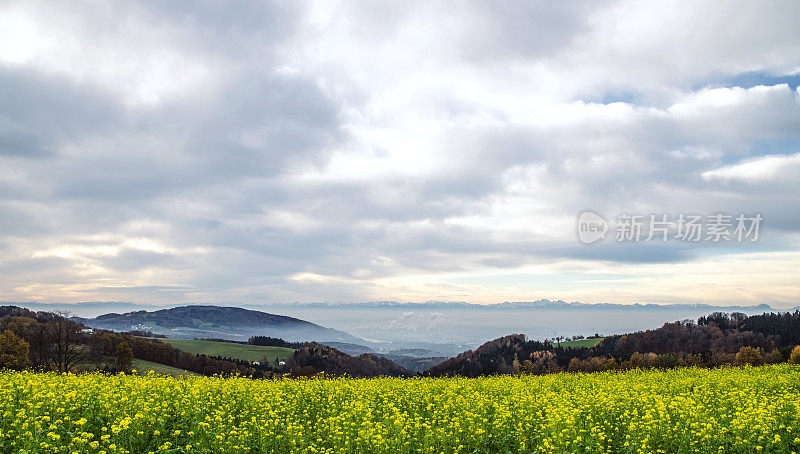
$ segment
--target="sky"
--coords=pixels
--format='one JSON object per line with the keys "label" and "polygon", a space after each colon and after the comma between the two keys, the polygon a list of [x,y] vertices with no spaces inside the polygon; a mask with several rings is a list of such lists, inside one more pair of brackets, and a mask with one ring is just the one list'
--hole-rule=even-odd
{"label": "sky", "polygon": [[[577,1],[487,2],[120,1],[52,2],[6,0],[0,3],[0,301],[127,301],[152,304],[407,301],[462,301],[478,303],[546,299],[587,302],[797,306],[800,302],[800,38],[799,2],[649,2]],[[674,238],[681,213],[761,217],[757,241],[687,241]],[[620,214],[669,216],[669,240],[616,241]],[[608,235],[591,245],[579,241],[577,219],[587,209],[609,222]]]}

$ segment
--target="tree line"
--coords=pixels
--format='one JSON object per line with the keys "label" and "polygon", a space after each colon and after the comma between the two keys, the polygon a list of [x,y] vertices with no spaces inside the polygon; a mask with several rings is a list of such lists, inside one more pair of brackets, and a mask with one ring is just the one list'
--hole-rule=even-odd
{"label": "tree line", "polygon": [[488,342],[475,350],[463,353],[429,369],[424,375],[443,376],[456,375],[472,377],[484,375],[519,373],[541,374],[565,371],[574,372],[588,372],[637,368],[668,368],[685,366],[714,367],[729,364],[748,364],[757,365],[789,361],[800,364],[800,311],[783,313],[768,313],[748,317],[740,313],[727,314],[718,312],[700,318],[696,321],[689,320],[665,324],[658,329],[608,336],[593,347],[565,347],[545,341],[526,340],[523,335],[511,335]]}
{"label": "tree line", "polygon": [[87,337],[84,332],[84,326],[57,313],[37,312],[13,306],[2,306],[0,310],[0,332],[4,334],[0,342],[0,357],[4,358],[0,366],[16,369],[21,369],[31,367],[38,370],[49,370],[63,372],[70,371],[87,357]]}
{"label": "tree line", "polygon": [[1,306],[0,311],[0,367],[18,370],[29,368],[40,371],[77,372],[92,370],[100,370],[110,372],[131,372],[132,360],[136,358],[178,368],[204,375],[239,375],[257,378],[272,377],[275,373],[268,364],[256,364],[243,360],[188,353],[159,340],[139,337],[145,332],[115,333],[110,331],[91,329],[67,317],[63,314],[42,311],[36,312],[13,306]]}
{"label": "tree line", "polygon": [[[389,359],[370,354],[364,354],[356,356],[350,355],[330,346],[313,342],[289,342],[282,339],[265,336],[252,336],[245,342],[233,342],[252,345],[290,348],[295,349],[295,353],[285,361],[284,365],[276,367],[278,371],[290,374],[292,376],[312,376],[322,372],[327,375],[336,376],[348,375],[355,377],[402,376],[412,376],[414,373]],[[222,339],[203,339],[215,341],[232,342]]]}
{"label": "tree line", "polygon": [[[19,370],[29,368],[41,371],[78,372],[96,370],[111,372],[131,372],[133,358],[157,363],[205,375],[237,375],[254,378],[271,378],[286,374],[294,376],[310,376],[323,372],[329,375],[346,375],[362,377],[414,375],[413,373],[387,359],[371,355],[351,356],[334,348],[312,342],[288,342],[281,339],[256,335],[248,340],[248,344],[295,348],[295,354],[282,365],[271,366],[268,361],[254,362],[233,358],[189,353],[157,339],[149,331],[135,331],[120,333],[105,330],[91,329],[59,313],[37,312],[13,306],[1,306],[0,311],[0,367]],[[218,339],[207,339],[228,342],[232,341]]]}
{"label": "tree line", "polygon": [[299,343],[293,356],[287,359],[285,368],[291,371],[293,376],[311,376],[323,372],[327,375],[339,376],[344,375],[355,377],[367,377],[390,376],[395,377],[416,375],[412,372],[388,359],[365,353],[357,356],[351,356],[332,347],[313,342]]}

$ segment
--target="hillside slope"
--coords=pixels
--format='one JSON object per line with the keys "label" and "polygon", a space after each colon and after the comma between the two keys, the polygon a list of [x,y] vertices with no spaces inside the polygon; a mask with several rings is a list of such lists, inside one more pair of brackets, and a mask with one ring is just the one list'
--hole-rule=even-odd
{"label": "hillside slope", "polygon": [[202,354],[214,357],[222,357],[242,360],[247,361],[258,361],[264,363],[265,358],[269,364],[274,365],[279,361],[284,361],[293,355],[295,350],[290,348],[253,345],[230,342],[224,342],[208,340],[182,339],[172,339],[167,338],[159,340],[181,350],[195,354]]}
{"label": "hillside slope", "polygon": [[334,376],[347,375],[355,377],[404,376],[413,376],[414,372],[386,358],[366,353],[356,356],[349,355],[329,346],[311,342],[299,345],[297,351],[287,360],[286,369],[296,376],[311,376],[321,372]]}
{"label": "hillside slope", "polygon": [[[468,351],[428,369],[424,374],[431,376],[475,376],[524,372],[537,374],[564,371],[578,371],[587,372],[617,369],[689,366],[712,367],[728,364],[770,364],[786,361],[792,349],[800,343],[800,311],[748,316],[741,313],[715,313],[701,317],[696,322],[687,320],[665,324],[660,328],[605,337],[601,340],[591,339],[578,343],[555,344],[528,340],[520,334],[506,336],[487,342],[473,351]],[[597,342],[590,347],[586,341]]]}
{"label": "hillside slope", "polygon": [[251,336],[260,335],[280,338],[290,341],[306,341],[359,343],[361,340],[344,332],[328,328],[296,318],[235,307],[203,306],[184,306],[147,312],[143,310],[121,314],[111,313],[92,318],[78,318],[77,320],[89,327],[117,331],[142,330],[177,338],[221,338],[233,340],[245,340]]}

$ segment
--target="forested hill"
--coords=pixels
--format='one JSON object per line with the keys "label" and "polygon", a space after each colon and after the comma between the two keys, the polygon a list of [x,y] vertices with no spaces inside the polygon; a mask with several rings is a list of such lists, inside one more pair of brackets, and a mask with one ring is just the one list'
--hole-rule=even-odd
{"label": "forested hill", "polygon": [[402,376],[413,376],[415,373],[395,363],[389,359],[366,353],[357,356],[353,356],[343,353],[332,347],[315,343],[304,343],[298,348],[293,357],[287,360],[286,369],[291,370],[292,375],[312,376],[320,372],[330,375],[347,375],[355,377]]}
{"label": "forested hill", "polygon": [[358,343],[363,341],[347,333],[295,318],[235,307],[203,306],[193,305],[147,312],[143,310],[121,314],[111,313],[88,319],[75,319],[86,325],[95,328],[117,331],[142,330],[178,338],[221,338],[233,340],[245,340],[254,335],[260,335],[281,338],[288,341],[350,342]]}
{"label": "forested hill", "polygon": [[[308,376],[320,373],[358,377],[397,376],[410,376],[415,374],[385,358],[369,354],[352,356],[330,347],[312,342],[292,343],[280,339],[258,336],[249,339],[252,345],[276,345],[296,350],[284,363],[272,364],[262,361],[248,361],[240,358],[189,353],[159,339],[151,339],[153,333],[143,331],[123,333],[95,329],[91,331],[77,321],[50,312],[36,312],[13,306],[0,306],[0,333],[4,333],[7,344],[0,345],[4,355],[0,355],[0,368],[70,371],[76,372],[94,370],[118,371],[131,369],[115,366],[114,359],[123,343],[134,358],[206,375],[220,374],[225,375],[237,374],[254,378],[268,378],[285,375],[294,376]],[[4,352],[17,351],[21,356],[11,364]]]}
{"label": "forested hill", "polygon": [[790,313],[766,313],[762,315],[747,316],[741,313],[727,314],[717,312],[694,321],[667,323],[657,329],[610,336],[590,348],[562,347],[551,343],[526,340],[523,335],[511,335],[488,342],[475,350],[463,353],[427,370],[424,375],[435,376],[461,375],[470,377],[506,373],[548,373],[562,371],[594,371],[640,367],[659,367],[694,366],[709,367],[747,362],[751,364],[770,363],[786,361],[792,348],[800,344],[800,310]]}
{"label": "forested hill", "polygon": [[[272,376],[272,369],[268,367],[255,367],[247,361],[187,353],[157,340],[144,339],[130,334],[117,334],[107,331],[89,330],[80,323],[57,314],[43,311],[37,312],[13,306],[0,306],[0,332],[5,335],[5,342],[0,349],[11,352],[12,343],[26,358],[19,358],[13,368],[29,368],[42,371],[77,372],[96,370],[103,370],[111,372],[130,371],[131,363],[124,368],[114,362],[121,344],[125,344],[131,355],[135,358],[206,375],[223,374],[237,374],[254,377]],[[0,356],[0,369],[10,366],[4,363],[8,358]]]}

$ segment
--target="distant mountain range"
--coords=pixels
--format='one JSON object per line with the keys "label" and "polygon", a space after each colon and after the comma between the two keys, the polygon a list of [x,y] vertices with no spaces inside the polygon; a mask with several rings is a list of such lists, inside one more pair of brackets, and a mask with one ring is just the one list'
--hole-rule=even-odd
{"label": "distant mountain range", "polygon": [[[451,309],[492,310],[503,309],[518,309],[589,310],[679,310],[690,309],[694,310],[731,312],[742,311],[770,312],[778,310],[767,304],[763,304],[748,306],[723,306],[704,304],[638,304],[594,303],[566,302],[562,300],[553,301],[546,299],[541,299],[535,301],[507,302],[491,304],[480,304],[461,302],[434,301],[418,303],[407,303],[391,301],[380,301],[361,303],[281,303],[270,305],[258,305],[258,307],[266,307],[271,306],[280,307],[284,306],[297,307],[388,308],[397,308],[420,309],[426,308]],[[794,311],[800,308],[798,306],[788,310]],[[242,305],[246,307],[256,307],[256,305]]]}
{"label": "distant mountain range", "polygon": [[245,340],[256,335],[279,338],[289,341],[304,341],[358,343],[364,341],[347,333],[295,318],[235,307],[201,306],[182,306],[173,308],[157,310],[149,312],[144,310],[120,314],[111,313],[92,318],[74,318],[88,327],[117,331],[142,330],[177,338],[218,338],[236,340]]}
{"label": "distant mountain range", "polygon": [[[693,310],[731,312],[742,311],[751,312],[800,311],[800,305],[787,309],[777,309],[767,304],[744,306],[724,306],[705,304],[649,304],[586,303],[541,299],[533,301],[505,302],[492,304],[480,304],[461,302],[433,301],[416,303],[411,302],[377,301],[358,303],[335,303],[325,302],[303,303],[283,303],[239,304],[238,307],[256,310],[271,307],[348,308],[368,308],[449,309],[496,310],[545,309],[558,310]],[[98,315],[111,311],[120,312],[126,311],[153,310],[192,306],[186,303],[160,306],[148,304],[112,301],[108,302],[52,303],[24,302],[4,302],[0,303],[15,305],[33,310],[62,310],[76,313]]]}

